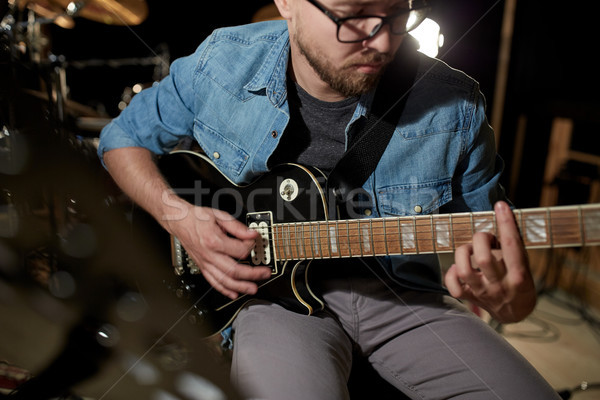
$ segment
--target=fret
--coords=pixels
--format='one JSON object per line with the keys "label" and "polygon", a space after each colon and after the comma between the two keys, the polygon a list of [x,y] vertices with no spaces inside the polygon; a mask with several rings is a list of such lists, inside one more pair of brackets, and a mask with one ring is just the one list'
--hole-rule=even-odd
{"label": "fret", "polygon": [[[581,245],[583,242],[583,237],[579,217],[579,210],[572,207],[563,207],[552,210],[549,225],[552,225],[552,240],[549,240],[545,243],[539,243],[547,246],[562,247],[577,245]],[[539,214],[539,211],[535,210],[530,212]],[[531,241],[523,239],[527,244]]]}
{"label": "fret", "polygon": [[387,237],[386,239],[384,220],[381,218],[370,219],[372,230],[372,240],[373,254],[381,256],[387,254]]}
{"label": "fret", "polygon": [[280,233],[281,237],[280,241],[282,252],[283,258],[286,259],[290,259],[289,251],[288,246],[288,238],[286,234],[286,225],[280,225],[278,226],[278,230]]}
{"label": "fret", "polygon": [[370,219],[368,220],[369,224],[369,231],[368,229],[369,234],[368,234],[370,241],[370,248],[373,255],[376,255],[374,243],[374,238],[375,234],[373,230],[373,226],[372,219]]}
{"label": "fret", "polygon": [[280,259],[285,259],[285,253],[283,247],[283,239],[281,231],[281,227],[282,226],[278,225],[274,227],[273,228],[275,232],[276,241],[277,245],[275,247],[277,251],[277,253]]}
{"label": "fret", "polygon": [[290,229],[293,229],[292,244],[291,242],[292,249],[293,259],[298,259],[300,258],[299,245],[298,235],[297,224],[295,223],[291,223],[290,225]]}
{"label": "fret", "polygon": [[346,222],[346,234],[348,249],[348,256],[351,257],[353,256],[352,251],[350,237],[349,225],[349,221],[347,219]]}
{"label": "fret", "polygon": [[433,215],[429,214],[430,224],[431,237],[432,245],[432,250],[435,254],[436,250],[436,238],[433,222]]}
{"label": "fret", "polygon": [[600,244],[600,208],[591,206],[587,207],[582,207],[582,222],[583,228],[585,235],[585,243],[589,245]]}
{"label": "fret", "polygon": [[548,222],[545,217],[546,213],[540,209],[536,209],[526,213],[521,213],[520,218],[522,222],[522,235],[525,246],[533,248],[548,247],[552,241],[548,237],[549,232],[547,228]]}
{"label": "fret", "polygon": [[[312,254],[312,251],[310,252],[307,251],[307,239],[306,232],[305,228],[307,223],[301,223],[300,226],[301,226],[302,234],[302,248],[303,248],[302,252],[305,256],[306,259],[313,258],[314,254]],[[310,242],[308,242],[308,249],[311,250]]]}
{"label": "fret", "polygon": [[301,250],[302,248],[300,244],[301,244],[302,240],[298,240],[299,235],[298,234],[298,223],[294,223],[294,227],[295,239],[296,249],[297,259],[302,259],[303,257],[303,253]]}
{"label": "fret", "polygon": [[494,233],[494,225],[495,217],[494,213],[490,212],[483,212],[471,216],[474,226],[474,232],[483,232]]}
{"label": "fret", "polygon": [[383,241],[385,245],[385,255],[390,255],[388,245],[388,238],[386,226],[386,221],[384,220],[382,220],[383,234]]}
{"label": "fret", "polygon": [[473,219],[473,215],[472,213],[468,213],[469,217],[471,233],[471,238],[472,238],[475,232],[474,227]]}
{"label": "fret", "polygon": [[431,253],[435,252],[435,246],[432,241],[433,232],[431,228],[431,221],[430,216],[426,215],[424,216],[420,216],[414,217],[414,224],[416,243],[416,252],[419,254],[424,254]]}
{"label": "fret", "polygon": [[453,248],[455,249],[460,246],[467,243],[471,243],[472,239],[472,229],[471,218],[472,216],[468,213],[461,213],[455,214],[452,218],[452,234]]}
{"label": "fret", "polygon": [[317,222],[313,222],[312,224],[311,222],[311,235],[313,236],[313,240],[314,252],[317,258],[323,258],[322,256],[322,252],[320,239],[319,230],[319,226]]}
{"label": "fret", "polygon": [[419,229],[418,235],[420,235],[420,240],[419,252],[427,254],[428,253],[436,253],[436,249],[437,245],[436,240],[436,230],[434,226],[434,218],[437,216],[431,215],[426,215],[417,217],[417,222]]}
{"label": "fret", "polygon": [[351,251],[353,257],[360,256],[362,255],[362,247],[360,233],[359,224],[358,220],[353,220],[349,222],[349,239]]}
{"label": "fret", "polygon": [[[322,224],[322,225],[324,236],[323,241],[324,239],[324,244],[323,249],[326,250],[326,254],[323,255],[329,258],[332,258],[332,251],[331,242],[332,238],[330,234],[329,223],[330,222],[327,222]],[[335,240],[335,236],[333,236],[334,241]]]}
{"label": "fret", "polygon": [[577,210],[577,215],[579,224],[579,228],[581,240],[580,242],[582,246],[585,242],[585,235],[583,227],[582,218],[581,208],[578,207]]}
{"label": "fret", "polygon": [[363,225],[361,230],[362,234],[363,242],[363,246],[364,252],[366,252],[367,253],[362,255],[373,255],[372,236],[371,224],[370,223],[371,219],[367,221],[363,221],[362,224]]}
{"label": "fret", "polygon": [[548,235],[550,243],[549,242],[550,247],[554,247],[554,242],[552,228],[552,224],[551,213],[550,208],[546,208],[546,218],[548,222]]}
{"label": "fret", "polygon": [[404,254],[403,245],[403,241],[401,225],[400,219],[398,217],[397,221],[398,237],[398,241],[400,248],[400,253],[401,255]]}
{"label": "fret", "polygon": [[287,259],[286,253],[285,250],[285,240],[283,232],[283,229],[281,225],[277,225],[277,240],[280,257],[283,260]]}
{"label": "fret", "polygon": [[329,243],[330,257],[332,257],[332,254],[335,253],[339,256],[338,243],[338,229],[337,231],[338,224],[337,222],[333,222],[328,225],[329,231]]}
{"label": "fret", "polygon": [[449,216],[450,233],[452,246],[453,251],[454,249],[455,251],[456,247],[455,241],[454,230],[453,217],[451,213]]}
{"label": "fret", "polygon": [[401,254],[401,249],[399,245],[398,237],[397,218],[393,217],[394,218],[383,218],[380,220],[382,228],[381,231],[384,236],[384,245],[382,251],[387,255],[396,255]]}
{"label": "fret", "polygon": [[311,257],[310,258],[312,259],[316,258],[314,243],[313,236],[312,223],[308,222],[306,227],[308,228],[309,248],[311,253]]}
{"label": "fret", "polygon": [[414,233],[413,233],[415,240],[414,239],[415,246],[415,250],[418,255],[419,253],[419,243],[417,231],[417,227],[416,223],[417,219],[415,218],[413,218],[413,225]]}
{"label": "fret", "polygon": [[416,242],[416,234],[414,226],[414,218],[412,223],[408,220],[405,219],[400,221],[400,229],[402,240],[402,254],[417,254],[418,252]]}
{"label": "fret", "polygon": [[289,259],[293,259],[293,256],[291,251],[290,242],[290,238],[289,225],[286,225],[282,227],[283,233],[285,233],[284,238],[285,250],[286,258]]}
{"label": "fret", "polygon": [[331,253],[329,243],[330,241],[328,227],[328,222],[322,222],[318,224],[317,229],[319,240],[320,249],[321,249],[322,258],[331,258]]}
{"label": "fret", "polygon": [[451,221],[452,215],[447,215],[439,214],[434,216],[433,221],[433,229],[435,232],[435,248],[437,252],[450,252],[454,250],[454,247],[452,239],[452,225]]}
{"label": "fret", "polygon": [[357,223],[358,242],[360,247],[360,255],[363,256],[364,256],[363,238],[360,224],[360,220],[358,220]]}

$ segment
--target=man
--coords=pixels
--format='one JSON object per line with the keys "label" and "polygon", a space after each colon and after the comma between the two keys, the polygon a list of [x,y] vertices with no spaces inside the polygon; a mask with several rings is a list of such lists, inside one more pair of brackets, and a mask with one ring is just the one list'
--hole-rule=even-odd
{"label": "man", "polygon": [[[310,163],[328,172],[333,169],[368,114],[380,78],[394,58],[409,54],[419,60],[418,72],[393,135],[375,170],[363,186],[373,202],[365,216],[415,215],[436,212],[481,211],[496,207],[498,239],[487,233],[476,233],[471,244],[460,247],[444,279],[449,294],[483,307],[499,322],[520,321],[534,309],[536,296],[527,258],[513,217],[498,181],[503,164],[495,153],[493,135],[485,117],[484,101],[474,80],[440,62],[417,54],[409,47],[406,33],[423,20],[428,5],[422,1],[390,0],[274,0],[283,20],[215,31],[192,55],[173,62],[170,75],[160,84],[137,95],[125,111],[102,131],[99,153],[112,176],[124,191],[158,220],[163,227],[180,240],[212,287],[232,299],[257,292],[257,282],[269,278],[270,268],[249,266],[238,261],[246,258],[259,235],[221,210],[190,205],[172,193],[153,161],[152,153],[166,154],[184,137],[192,137],[222,173],[237,184],[250,182],[280,162]],[[318,285],[327,308],[310,316],[289,311],[279,305],[258,298],[243,308],[233,323],[232,381],[250,399],[348,399],[347,382],[354,352],[367,358],[381,376],[411,398],[504,399],[549,399],[558,397],[531,366],[492,330],[447,293],[441,283],[439,264],[434,256],[378,257],[378,267],[388,273],[383,279],[374,275],[369,262],[346,260],[321,269]]]}

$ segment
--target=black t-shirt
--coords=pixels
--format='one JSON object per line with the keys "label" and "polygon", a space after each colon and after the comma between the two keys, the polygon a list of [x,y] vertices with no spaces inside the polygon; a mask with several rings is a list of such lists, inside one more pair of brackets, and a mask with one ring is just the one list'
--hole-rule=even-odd
{"label": "black t-shirt", "polygon": [[288,102],[290,110],[290,121],[276,150],[269,160],[269,164],[271,167],[281,163],[292,162],[316,167],[328,174],[343,155],[345,148],[345,130],[353,114],[358,102],[358,97],[353,97],[335,102],[325,102],[313,97],[293,81],[289,79],[288,88]]}

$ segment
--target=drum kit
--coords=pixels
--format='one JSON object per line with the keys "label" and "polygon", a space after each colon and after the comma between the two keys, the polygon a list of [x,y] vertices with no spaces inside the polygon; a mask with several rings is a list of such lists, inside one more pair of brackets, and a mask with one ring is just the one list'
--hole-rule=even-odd
{"label": "drum kit", "polygon": [[[64,56],[53,54],[52,29],[70,30],[83,19],[106,25],[128,26],[141,24],[148,16],[149,10],[145,0],[7,0],[5,13],[0,15],[0,180],[0,221],[12,221],[0,229],[1,237],[20,238],[19,245],[25,240],[25,248],[37,242],[39,236],[54,237],[72,225],[69,216],[77,215],[75,204],[80,203],[72,196],[74,183],[66,182],[80,168],[75,165],[87,164],[96,176],[107,176],[95,154],[100,131],[114,116],[102,111],[102,107],[92,107],[71,99],[67,76],[69,61]],[[95,65],[102,61],[108,65],[145,64],[152,63],[159,68],[161,74],[166,75],[168,62],[163,55],[156,55],[143,59],[109,60],[92,60]],[[39,215],[44,215],[41,224],[52,231],[41,235],[36,224],[28,230],[27,220],[40,220]],[[76,60],[77,68],[87,68],[86,61]]]}
{"label": "drum kit", "polygon": [[[0,313],[6,312],[6,304],[35,304],[35,312],[41,320],[59,322],[59,331],[64,332],[65,342],[52,344],[42,332],[27,332],[29,312],[8,311],[2,323],[24,329],[0,329],[0,360],[7,356],[7,347],[19,347],[25,355],[14,356],[14,363],[33,370],[33,378],[17,387],[10,398],[18,399],[81,398],[67,395],[73,390],[94,398],[104,398],[108,387],[111,399],[155,398],[188,390],[219,394],[210,398],[239,398],[229,385],[227,371],[209,361],[212,350],[197,344],[198,332],[189,324],[178,324],[179,313],[190,305],[181,303],[164,285],[173,276],[143,234],[130,224],[131,203],[117,188],[99,162],[94,144],[102,128],[111,119],[98,108],[72,100],[67,77],[74,70],[105,65],[109,68],[128,66],[153,68],[151,81],[160,80],[168,71],[168,61],[162,51],[148,58],[73,60],[52,53],[50,32],[58,27],[65,32],[84,22],[80,18],[100,24],[126,26],[141,24],[150,14],[145,0],[8,0],[5,14],[0,0],[0,294]],[[63,343],[63,348],[56,358],[37,370],[23,360],[38,358],[29,348],[52,347],[52,354]],[[145,84],[132,85],[123,91],[118,109],[122,109]],[[152,383],[138,373],[142,367],[153,371]],[[0,368],[0,399],[3,393],[2,372]],[[12,302],[3,302],[12,295]]]}
{"label": "drum kit", "polygon": [[67,66],[80,69],[90,66],[107,65],[113,66],[155,64],[160,76],[153,76],[159,80],[166,74],[168,61],[163,54],[150,57],[109,60],[66,60],[64,56],[53,54],[51,31],[55,26],[68,30],[75,28],[76,19],[80,18],[102,24],[116,26],[129,26],[138,25],[145,21],[149,14],[149,10],[145,0],[83,0],[79,1],[59,0],[8,0],[8,9],[0,23],[1,59],[5,64],[5,80],[1,83],[10,91],[8,101],[13,101],[17,98],[34,98],[47,102],[52,116],[60,125],[64,125],[66,118],[73,119],[75,128],[92,129],[96,131],[109,121],[108,117],[90,107],[69,99],[69,88],[67,84]]}

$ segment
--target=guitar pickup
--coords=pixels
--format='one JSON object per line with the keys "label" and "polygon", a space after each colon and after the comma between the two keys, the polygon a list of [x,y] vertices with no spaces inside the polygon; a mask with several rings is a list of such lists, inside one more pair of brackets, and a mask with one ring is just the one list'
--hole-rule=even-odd
{"label": "guitar pickup", "polygon": [[251,251],[250,256],[250,260],[253,265],[267,266],[271,268],[273,273],[277,272],[276,264],[274,260],[270,237],[271,233],[272,217],[272,212],[257,212],[255,213],[247,213],[246,218],[247,226],[252,229],[258,232],[259,236],[256,241],[255,245]]}

